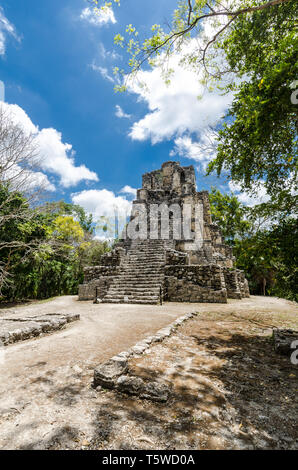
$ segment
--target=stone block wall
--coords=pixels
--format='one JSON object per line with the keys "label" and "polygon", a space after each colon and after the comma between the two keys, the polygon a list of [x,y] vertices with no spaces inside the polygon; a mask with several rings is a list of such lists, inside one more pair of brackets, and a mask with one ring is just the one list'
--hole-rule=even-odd
{"label": "stone block wall", "polygon": [[99,265],[101,266],[93,266],[84,268],[84,284],[86,284],[101,277],[109,276],[113,276],[117,274],[119,270],[117,266],[105,266]]}
{"label": "stone block wall", "polygon": [[227,303],[227,291],[225,287],[224,273],[221,267],[217,265],[202,266],[198,265],[190,265],[186,266],[165,266],[164,298],[166,301],[189,302]]}
{"label": "stone block wall", "polygon": [[235,270],[237,271],[238,281],[240,288],[241,294],[243,298],[247,298],[250,297],[249,287],[248,282],[243,271],[239,270]]}
{"label": "stone block wall", "polygon": [[98,288],[98,293],[100,298],[104,296],[107,292],[114,278],[119,272],[121,266],[93,266],[84,268],[84,283],[79,286],[79,300],[94,300],[96,296],[96,288]]}
{"label": "stone block wall", "polygon": [[94,300],[95,298],[96,292],[96,288],[97,282],[95,281],[93,281],[87,284],[83,284],[79,285],[79,293],[78,293],[80,302],[81,301]]}

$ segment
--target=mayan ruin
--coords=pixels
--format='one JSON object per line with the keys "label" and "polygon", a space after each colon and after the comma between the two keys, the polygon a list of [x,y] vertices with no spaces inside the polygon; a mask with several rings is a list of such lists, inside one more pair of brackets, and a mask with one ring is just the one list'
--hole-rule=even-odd
{"label": "mayan ruin", "polygon": [[[143,220],[148,221],[145,233],[140,233],[134,240],[127,236],[128,228],[112,252],[102,255],[101,266],[85,267],[85,281],[79,288],[79,300],[98,300],[105,303],[130,303],[157,304],[163,301],[194,302],[226,303],[228,298],[239,299],[249,296],[249,288],[243,272],[234,268],[234,260],[231,247],[225,244],[219,227],[212,222],[208,191],[197,192],[194,166],[181,167],[179,163],[168,161],[163,164],[161,169],[143,175],[142,188],[137,191],[137,198],[134,202],[130,219],[132,223],[143,207]],[[178,208],[178,215],[183,214],[184,204],[192,208],[191,227],[193,235],[182,233],[181,226],[176,227],[179,235],[175,236],[175,217],[170,215]],[[169,231],[165,240],[162,234],[163,207],[169,208]],[[201,219],[196,227],[194,216],[194,207],[200,208]],[[150,218],[153,213],[152,206],[156,211]]]}

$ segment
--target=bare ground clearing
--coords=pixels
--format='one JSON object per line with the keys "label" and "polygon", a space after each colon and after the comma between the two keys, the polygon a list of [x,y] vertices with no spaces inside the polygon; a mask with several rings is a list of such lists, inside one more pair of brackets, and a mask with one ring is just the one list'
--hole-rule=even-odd
{"label": "bare ground clearing", "polygon": [[[274,353],[270,341],[272,326],[298,328],[297,305],[281,299],[257,297],[222,304],[180,304],[172,303],[159,306],[93,304],[89,302],[77,302],[74,297],[61,297],[50,302],[15,308],[15,315],[25,314],[36,315],[48,313],[79,312],[82,320],[59,332],[5,348],[4,360],[0,367],[0,449],[136,449],[297,448],[297,419],[298,415],[297,392],[298,369],[288,359]],[[162,343],[152,347],[148,353],[130,363],[131,371],[144,377],[165,381],[173,386],[173,392],[167,404],[158,404],[108,391],[97,392],[91,388],[94,367],[169,323],[181,315],[196,310],[200,315],[179,328],[176,334]],[[12,315],[12,309],[0,310],[0,316]]]}

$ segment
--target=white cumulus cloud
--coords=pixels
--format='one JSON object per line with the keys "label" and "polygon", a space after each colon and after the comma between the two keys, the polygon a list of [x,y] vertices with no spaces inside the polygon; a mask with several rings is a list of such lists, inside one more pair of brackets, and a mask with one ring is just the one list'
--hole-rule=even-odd
{"label": "white cumulus cloud", "polygon": [[[158,66],[148,70],[141,70],[138,75],[138,79],[127,83],[130,92],[138,96],[138,100],[147,103],[148,110],[142,118],[134,122],[129,132],[131,140],[141,141],[150,140],[153,145],[163,141],[174,139],[174,147],[169,156],[177,155],[191,159],[197,162],[201,168],[205,168],[207,164],[214,156],[216,152],[216,146],[210,144],[209,129],[217,129],[233,100],[233,92],[223,94],[217,87],[212,91],[203,85],[204,72],[202,68],[187,66],[187,60],[183,62],[186,56],[190,58],[198,53],[203,44],[212,38],[217,30],[218,26],[206,21],[203,25],[201,34],[191,39],[168,59],[161,55],[160,62],[166,63],[169,70],[173,72],[170,77],[171,83],[167,85]],[[225,58],[222,54],[216,58],[217,65],[225,68]],[[230,78],[235,80],[235,76]]]}
{"label": "white cumulus cloud", "polygon": [[242,203],[250,207],[259,204],[267,202],[271,199],[270,198],[263,183],[258,183],[257,190],[255,195],[251,195],[251,194],[245,191],[242,191],[240,185],[231,181],[228,184],[230,191],[233,192]]}
{"label": "white cumulus cloud", "polygon": [[116,19],[112,7],[106,7],[100,8],[95,11],[91,8],[89,7],[85,7],[87,8],[83,9],[80,15],[80,19],[84,20],[93,25],[101,27],[102,26],[109,23],[115,24],[116,23]]}
{"label": "white cumulus cloud", "polygon": [[75,166],[75,153],[71,144],[65,143],[62,140],[62,134],[55,129],[51,128],[41,129],[37,135],[36,140],[40,150],[41,159],[41,166],[44,170],[57,175],[60,177],[60,184],[64,187],[69,187],[74,186],[83,181],[98,181],[98,177],[95,172],[91,171],[85,165]]}
{"label": "white cumulus cloud", "polygon": [[111,76],[111,75],[106,67],[103,67],[95,64],[95,62],[91,63],[93,64],[90,64],[91,69],[95,71],[95,72],[99,72],[100,74],[104,79],[113,83],[115,83],[115,80],[113,76]]}
{"label": "white cumulus cloud", "polygon": [[22,41],[17,33],[15,26],[7,19],[4,13],[4,11],[2,7],[0,7],[0,55],[5,55],[6,49],[6,40],[7,36],[11,36],[12,37],[19,42]]}
{"label": "white cumulus cloud", "polygon": [[[202,134],[208,127],[214,127],[223,115],[229,106],[233,97],[232,92],[222,96],[219,92],[212,92],[207,90],[199,83],[200,75],[192,70],[184,67],[180,64],[181,54],[177,53],[170,59],[169,68],[176,70],[168,87],[157,68],[147,71],[141,71],[139,77],[140,83],[132,81],[129,85],[129,91],[138,94],[140,99],[147,103],[149,111],[142,119],[134,123],[130,131],[130,137],[134,140],[142,141],[150,139],[153,144],[179,136],[192,133]],[[144,88],[141,83],[147,84]]]}
{"label": "white cumulus cloud", "polygon": [[207,164],[215,157],[216,153],[216,147],[215,134],[211,129],[206,129],[199,137],[196,141],[192,140],[191,136],[187,135],[184,135],[176,138],[174,142],[175,145],[173,149],[170,153],[171,157],[178,155],[178,156],[191,159],[197,162],[204,168],[206,168]]}
{"label": "white cumulus cloud", "polygon": [[115,113],[116,117],[120,118],[124,118],[129,119],[131,118],[131,115],[130,114],[126,114],[123,110],[120,105],[116,105],[116,109]]}
{"label": "white cumulus cloud", "polygon": [[137,189],[130,187],[132,186],[126,185],[120,190],[120,193],[131,195],[133,195],[135,197],[137,193]]}
{"label": "white cumulus cloud", "polygon": [[43,188],[45,191],[54,192],[56,189],[55,185],[51,183],[47,176],[43,173],[38,171],[32,171],[28,176],[28,177],[26,181],[27,185],[26,184],[25,189],[29,192],[32,190],[39,188]]}
{"label": "white cumulus cloud", "polygon": [[93,215],[93,219],[96,223],[101,222],[103,217],[108,229],[105,233],[100,226],[97,228],[96,239],[105,240],[113,239],[116,235],[115,230],[115,216],[118,215],[118,227],[119,233],[122,233],[125,225],[129,219],[130,213],[131,213],[132,203],[121,196],[116,196],[113,192],[106,189],[100,190],[85,190],[78,193],[72,194],[72,202],[79,205],[84,208],[86,212]]}
{"label": "white cumulus cloud", "polygon": [[[64,187],[76,186],[80,181],[99,181],[98,177],[96,173],[90,170],[84,165],[76,166],[75,161],[75,153],[71,144],[62,142],[62,134],[55,129],[51,128],[45,128],[40,130],[38,126],[34,125],[29,117],[22,108],[14,104],[2,103],[4,110],[14,122],[22,126],[25,132],[34,136],[34,141],[37,145],[40,159],[40,168],[45,171],[51,173],[60,177],[60,184]],[[54,186],[49,183],[52,191]],[[42,173],[37,177],[40,178]]]}
{"label": "white cumulus cloud", "polygon": [[99,220],[99,218],[103,216],[108,217],[114,217],[116,211],[120,214],[130,214],[132,203],[121,196],[116,196],[113,192],[106,189],[100,190],[85,190],[78,193],[72,194],[72,201],[77,204],[83,207],[87,212],[92,214],[95,220]]}

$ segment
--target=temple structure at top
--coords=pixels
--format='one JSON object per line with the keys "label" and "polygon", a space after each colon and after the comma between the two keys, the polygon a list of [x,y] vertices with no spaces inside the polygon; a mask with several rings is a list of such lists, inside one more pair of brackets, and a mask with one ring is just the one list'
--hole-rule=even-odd
{"label": "temple structure at top", "polygon": [[100,266],[85,268],[85,279],[79,290],[79,299],[84,300],[97,298],[97,301],[113,303],[158,303],[164,301],[199,302],[227,302],[227,298],[240,298],[249,296],[248,284],[243,272],[234,267],[234,259],[231,247],[225,244],[224,239],[218,226],[212,222],[208,191],[197,191],[195,173],[193,166],[181,167],[178,162],[167,161],[161,168],[143,175],[142,188],[137,191],[137,198],[133,202],[130,220],[113,251],[102,256]]}

